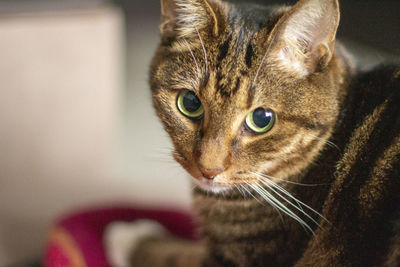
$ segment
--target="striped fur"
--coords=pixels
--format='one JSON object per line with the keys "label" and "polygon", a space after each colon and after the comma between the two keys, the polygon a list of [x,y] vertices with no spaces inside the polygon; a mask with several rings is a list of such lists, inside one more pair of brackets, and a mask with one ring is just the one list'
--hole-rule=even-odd
{"label": "striped fur", "polygon": [[[321,36],[312,41],[307,39],[307,47],[319,47],[304,54],[308,59],[300,63],[307,65],[305,77],[275,62],[275,55],[279,54],[292,19],[301,20],[308,11],[317,9],[324,13],[314,17],[339,18],[336,0],[302,0],[292,8],[285,7],[275,8],[236,5],[204,0],[213,11],[205,14],[218,22],[218,34],[215,36],[215,23],[196,31],[196,37],[188,38],[179,34],[164,36],[152,63],[150,80],[155,108],[175,147],[174,158],[201,184],[200,166],[224,169],[210,184],[210,189],[194,188],[194,206],[202,226],[203,243],[195,243],[154,237],[142,242],[131,258],[134,266],[400,266],[400,163],[400,65],[384,65],[367,72],[354,74],[345,52],[338,43],[335,50],[331,42],[336,30],[334,25],[325,26],[330,29],[321,45]],[[251,135],[242,127],[245,114],[257,107],[266,105],[275,110],[278,117],[277,125],[265,135]],[[196,93],[204,106],[205,114],[201,121],[191,121],[179,114],[175,105],[177,91],[188,89]],[[301,25],[315,25],[311,23],[298,23],[301,29],[289,28],[297,33],[303,29]],[[312,32],[307,32],[307,37],[314,36]]]}

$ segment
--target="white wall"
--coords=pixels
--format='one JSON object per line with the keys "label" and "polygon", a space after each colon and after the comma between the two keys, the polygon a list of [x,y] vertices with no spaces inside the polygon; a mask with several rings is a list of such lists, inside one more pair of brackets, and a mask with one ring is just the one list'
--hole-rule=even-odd
{"label": "white wall", "polygon": [[[138,35],[131,35],[127,56],[124,52],[124,29],[123,17],[119,10],[111,7],[100,7],[93,9],[84,9],[55,12],[0,14],[0,266],[38,257],[41,253],[47,228],[56,217],[76,208],[121,202],[168,206],[187,206],[189,201],[188,184],[180,168],[171,161],[166,163],[170,157],[164,154],[160,156],[159,152],[168,153],[169,142],[158,122],[152,109],[147,81],[147,70],[150,58],[157,41],[157,24],[137,25]],[[127,73],[128,93],[124,92],[124,73],[125,61],[129,67]]]}
{"label": "white wall", "polygon": [[171,142],[155,114],[148,83],[148,72],[151,59],[159,42],[159,10],[155,9],[145,12],[139,9],[128,11],[128,18],[127,33],[128,37],[127,58],[127,91],[123,98],[125,108],[123,112],[125,118],[122,148],[123,155],[120,167],[121,172],[118,176],[127,183],[141,189],[132,191],[135,199],[139,199],[146,203],[150,202],[176,206],[187,207],[190,201],[190,184],[186,173],[173,159],[171,153]]}

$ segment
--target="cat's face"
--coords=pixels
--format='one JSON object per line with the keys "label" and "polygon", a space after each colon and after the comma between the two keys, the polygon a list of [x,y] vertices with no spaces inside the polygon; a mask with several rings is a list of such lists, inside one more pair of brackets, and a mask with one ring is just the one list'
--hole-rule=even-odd
{"label": "cat's face", "polygon": [[[191,175],[200,187],[217,192],[222,189],[233,188],[238,185],[259,183],[270,178],[274,183],[300,172],[310,165],[321,150],[330,136],[338,115],[339,88],[342,83],[339,62],[334,53],[334,41],[338,20],[337,2],[329,0],[304,0],[292,8],[268,9],[257,7],[236,7],[219,1],[181,0],[164,0],[163,7],[162,42],[152,63],[150,80],[155,108],[174,144],[174,157]],[[323,28],[316,27],[317,23]]]}

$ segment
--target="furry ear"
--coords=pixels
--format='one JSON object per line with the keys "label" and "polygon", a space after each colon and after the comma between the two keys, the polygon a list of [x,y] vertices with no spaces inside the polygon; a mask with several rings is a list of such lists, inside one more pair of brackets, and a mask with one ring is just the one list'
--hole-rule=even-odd
{"label": "furry ear", "polygon": [[160,28],[162,35],[167,35],[171,36],[184,37],[192,36],[205,27],[211,26],[212,31],[215,36],[218,35],[218,21],[216,13],[214,9],[210,4],[208,0],[161,0],[161,16],[162,22]]}
{"label": "furry ear", "polygon": [[335,38],[340,18],[340,14],[338,0],[301,0],[293,7],[280,19],[270,35],[271,41],[268,54],[270,60],[282,70],[287,72],[294,73],[299,78],[323,69],[329,64],[335,49]]}

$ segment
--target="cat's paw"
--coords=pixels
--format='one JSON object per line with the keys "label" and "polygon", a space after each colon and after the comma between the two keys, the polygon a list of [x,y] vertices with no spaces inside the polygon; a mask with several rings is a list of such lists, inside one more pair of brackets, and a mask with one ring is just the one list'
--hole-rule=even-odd
{"label": "cat's paw", "polygon": [[106,228],[104,236],[105,250],[107,258],[111,266],[116,267],[128,267],[131,254],[135,249],[140,241],[146,237],[167,235],[167,232],[164,227],[155,221],[151,220],[138,220],[133,222],[118,222],[112,223]]}

